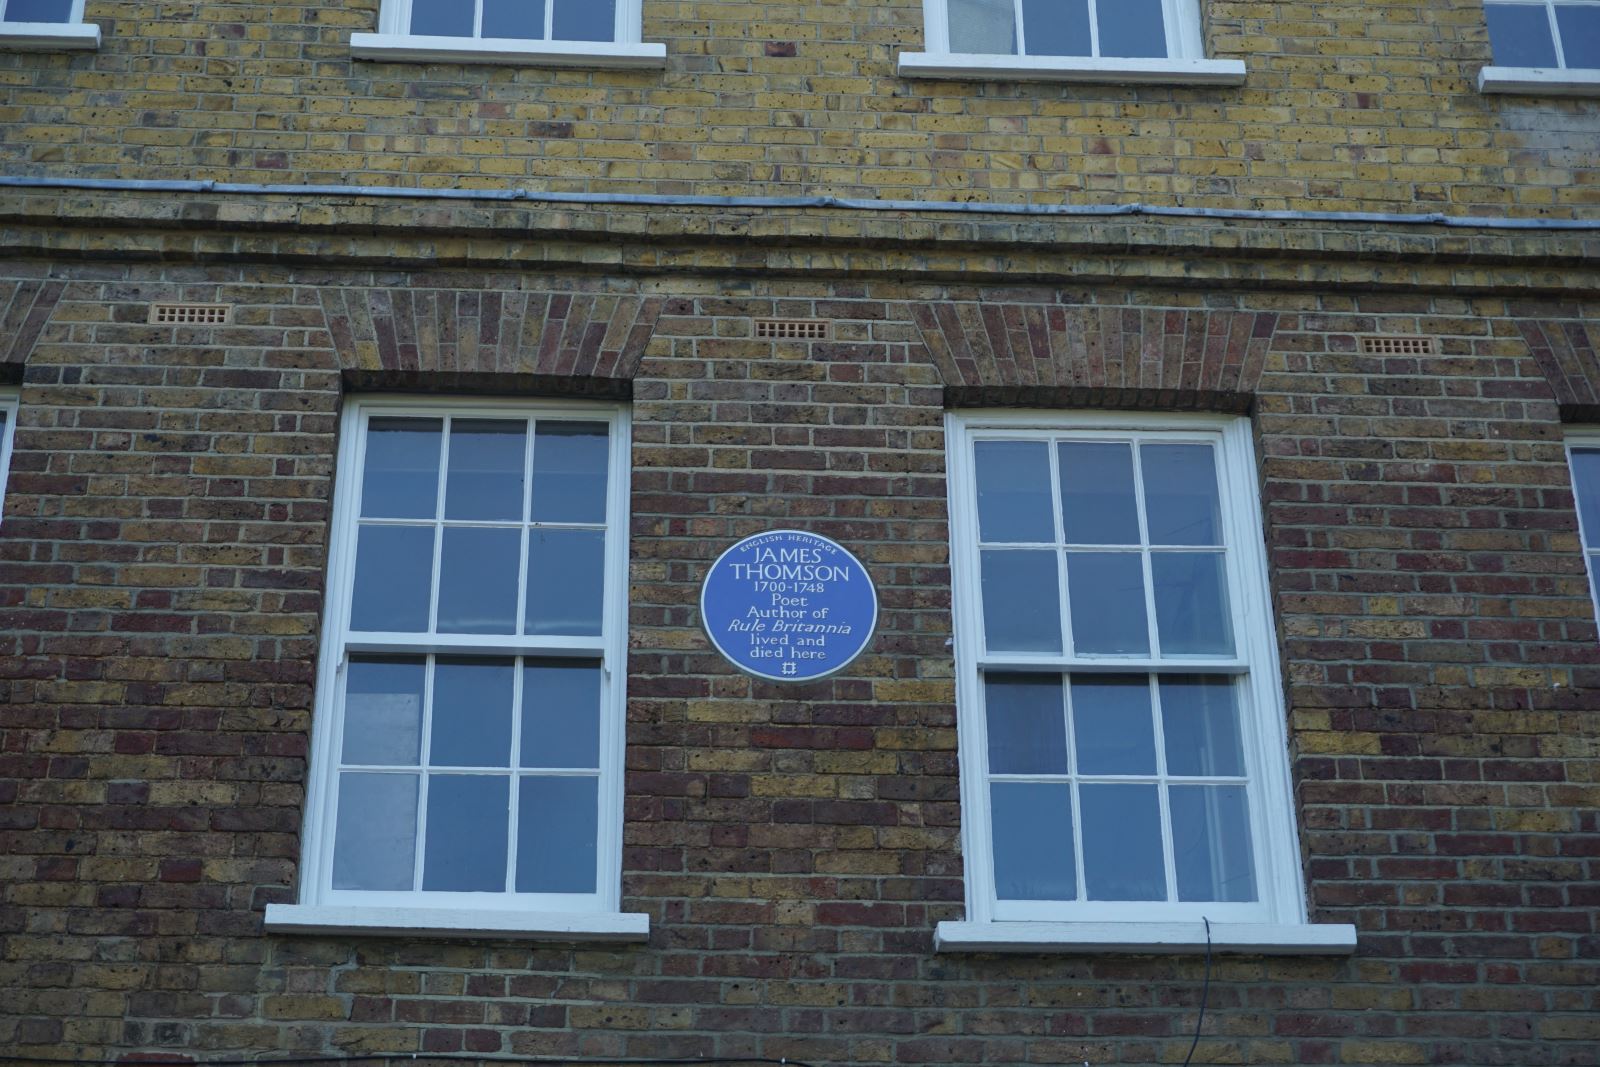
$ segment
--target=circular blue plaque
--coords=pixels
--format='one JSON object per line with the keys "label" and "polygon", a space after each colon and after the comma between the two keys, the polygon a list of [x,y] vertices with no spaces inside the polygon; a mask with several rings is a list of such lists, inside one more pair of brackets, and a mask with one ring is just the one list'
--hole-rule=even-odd
{"label": "circular blue plaque", "polygon": [[727,549],[711,566],[701,590],[701,618],[713,646],[736,667],[757,677],[777,681],[810,681],[843,669],[866,649],[875,628],[878,607],[875,588],[864,566],[847,550],[827,537],[795,530],[775,530],[747,537]]}

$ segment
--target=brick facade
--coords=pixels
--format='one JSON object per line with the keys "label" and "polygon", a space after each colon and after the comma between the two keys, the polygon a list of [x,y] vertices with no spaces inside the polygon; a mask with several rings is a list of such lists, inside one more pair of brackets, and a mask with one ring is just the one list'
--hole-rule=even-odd
{"label": "brick facade", "polygon": [[[964,916],[943,418],[947,409],[989,406],[1248,414],[1255,439],[1310,917],[1359,928],[1353,957],[1216,956],[1195,1063],[1600,1065],[1600,652],[1563,444],[1565,425],[1600,418],[1600,231],[1136,216],[1065,218],[793,206],[574,204],[7,187],[0,192],[0,387],[19,386],[20,412],[0,534],[0,1045],[19,1056],[243,1058],[393,1052],[545,1057],[784,1057],[820,1064],[1181,1064],[1195,1030],[1206,963],[1196,955],[934,953],[934,923]],[[1209,53],[1249,61],[1243,89],[903,81],[892,56],[920,40],[920,4],[644,4],[644,38],[668,44],[665,74],[352,62],[345,42],[377,9],[220,3],[186,15],[89,0],[107,44],[88,56],[0,54],[0,168],[8,175],[531,188],[553,191],[843,196],[1594,217],[1600,108],[1594,101],[1480,97],[1469,77],[1489,56],[1478,5],[1204,3]],[[340,411],[344,397],[374,391],[627,400],[633,427],[623,905],[652,919],[645,945],[270,934],[264,906],[295,900]],[[699,627],[697,599],[706,564],[737,537],[778,526],[813,530],[844,542],[872,570],[883,612],[870,650],[841,675],[797,687],[752,681],[715,655]],[[156,299],[229,304],[224,326],[149,325]],[[826,340],[757,340],[753,317],[826,319]],[[1432,337],[1432,354],[1369,354],[1361,337]]]}

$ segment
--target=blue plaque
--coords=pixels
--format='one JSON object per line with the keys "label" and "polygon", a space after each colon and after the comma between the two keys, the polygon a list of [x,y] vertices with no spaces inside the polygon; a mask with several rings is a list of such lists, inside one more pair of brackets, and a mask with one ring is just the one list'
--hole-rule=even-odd
{"label": "blue plaque", "polygon": [[754,676],[775,681],[810,681],[843,669],[866,649],[876,625],[877,593],[865,568],[849,551],[827,537],[800,531],[776,530],[747,537],[726,550],[712,565],[701,588],[701,618],[713,646],[736,667]]}

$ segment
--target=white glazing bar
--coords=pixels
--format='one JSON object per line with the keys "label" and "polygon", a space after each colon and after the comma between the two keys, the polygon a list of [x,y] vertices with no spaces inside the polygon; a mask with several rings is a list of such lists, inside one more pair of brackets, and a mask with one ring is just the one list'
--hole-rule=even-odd
{"label": "white glazing bar", "polygon": [[1164,727],[1161,710],[1159,688],[1159,676],[1153,673],[1147,676],[1152,716],[1152,725],[1158,783],[1158,798],[1166,881],[1166,898],[1169,902],[1178,900],[1176,878],[1176,849],[1172,824],[1170,794],[1165,745]]}
{"label": "white glazing bar", "polygon": [[431,759],[431,726],[433,715],[433,706],[435,667],[435,656],[428,655],[425,664],[423,711],[419,752],[419,775],[414,850],[413,892],[420,891],[422,887],[427,808],[429,792],[429,766]]}
{"label": "white glazing bar", "polygon": [[435,510],[433,521],[433,551],[427,633],[437,632],[437,611],[440,594],[440,579],[442,568],[442,549],[444,538],[443,518],[445,511],[451,432],[454,416],[448,416],[443,420]]}
{"label": "white glazing bar", "polygon": [[1063,653],[1069,657],[1074,654],[1075,644],[1070,607],[1070,591],[1067,575],[1067,556],[1064,549],[1065,539],[1065,527],[1059,458],[1061,440],[1054,437],[1046,438],[1049,468],[1052,515],[1052,526],[1054,533],[1053,549],[1057,564],[1058,578],[1058,609]]}
{"label": "white glazing bar", "polygon": [[1161,659],[1155,600],[1153,570],[1149,549],[1150,541],[1146,500],[1142,475],[1142,444],[1146,437],[1135,437],[1131,444],[1132,455],[1132,474],[1141,549],[1141,570],[1144,586],[1142,590],[1145,602],[1148,646],[1151,659]]}
{"label": "white glazing bar", "polygon": [[1070,786],[1072,827],[1070,827],[1075,869],[1075,900],[1081,902],[1087,900],[1087,876],[1082,836],[1082,811],[1078,759],[1078,747],[1074,741],[1075,709],[1071,697],[1071,676],[1065,673],[1062,677],[1063,701],[1066,709],[1067,727],[1068,771]]}

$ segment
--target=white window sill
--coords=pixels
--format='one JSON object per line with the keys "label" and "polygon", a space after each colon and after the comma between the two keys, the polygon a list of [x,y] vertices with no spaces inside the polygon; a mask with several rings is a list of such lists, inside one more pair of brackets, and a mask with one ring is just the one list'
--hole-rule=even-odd
{"label": "white window sill", "polygon": [[0,51],[38,51],[97,50],[101,43],[101,29],[96,23],[52,23],[0,22]]}
{"label": "white window sill", "polygon": [[666,64],[666,45],[659,43],[632,43],[553,41],[363,33],[351,35],[351,54],[358,59],[401,62],[436,62],[622,69],[664,69]]}
{"label": "white window sill", "polygon": [[579,913],[500,911],[466,908],[398,908],[273,904],[266,906],[265,928],[274,933],[351,934],[370,936],[477,936],[530,940],[597,942],[643,942],[649,938],[649,916],[643,913]]}
{"label": "white window sill", "polygon": [[1477,83],[1478,92],[1488,94],[1512,94],[1554,96],[1600,96],[1600,69],[1540,68],[1488,66],[1480,70]]}
{"label": "white window sill", "polygon": [[913,52],[899,53],[897,74],[907,78],[1025,81],[1057,81],[1085,83],[1239,85],[1245,82],[1246,70],[1243,60],[1185,59],[1141,59],[1062,57]]}
{"label": "white window sill", "polygon": [[[935,952],[1203,954],[1207,944],[1205,924],[1194,921],[1133,923],[971,922],[939,922],[935,934]],[[1349,955],[1356,949],[1356,929],[1350,924],[1269,924],[1212,922],[1210,929],[1211,951],[1218,953],[1256,955]]]}

